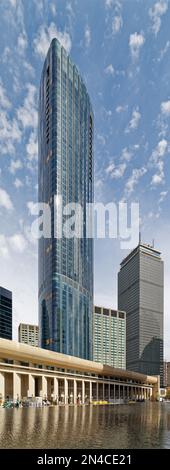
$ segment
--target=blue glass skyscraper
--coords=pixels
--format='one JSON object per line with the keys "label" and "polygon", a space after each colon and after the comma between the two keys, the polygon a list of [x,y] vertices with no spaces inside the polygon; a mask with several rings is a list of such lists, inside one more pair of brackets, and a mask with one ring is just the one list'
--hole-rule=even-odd
{"label": "blue glass skyscraper", "polygon": [[[39,311],[40,343],[43,348],[88,359],[92,359],[92,322],[93,300],[93,238],[87,238],[87,220],[86,203],[93,203],[93,113],[89,97],[86,88],[76,67],[72,62],[66,52],[57,39],[53,39],[47,54],[43,69],[40,86],[39,111],[39,201],[50,205],[52,215],[51,224],[52,238],[40,238],[39,243]],[[54,199],[55,195],[62,196],[62,204],[77,203],[81,204],[83,217],[83,236],[79,238],[66,238],[63,234],[61,239],[55,237],[53,212],[54,208]],[[61,224],[63,228],[66,216],[62,215]]]}

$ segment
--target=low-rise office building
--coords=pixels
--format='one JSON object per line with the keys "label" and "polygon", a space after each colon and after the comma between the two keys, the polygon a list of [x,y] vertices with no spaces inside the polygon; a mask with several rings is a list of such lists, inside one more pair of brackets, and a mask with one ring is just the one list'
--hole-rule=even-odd
{"label": "low-rise office building", "polygon": [[37,347],[39,346],[39,329],[38,325],[20,323],[19,327],[18,328],[18,340],[21,344],[22,343],[32,346]]}
{"label": "low-rise office building", "polygon": [[122,311],[119,311],[99,306],[94,306],[93,319],[93,360],[117,368],[126,369],[126,313]]}
{"label": "low-rise office building", "polygon": [[0,339],[0,392],[1,402],[8,397],[15,400],[27,397],[39,397],[52,399],[57,403],[69,404],[70,403],[89,403],[95,400],[111,400],[131,398],[143,398],[148,399],[157,396],[159,389],[159,377],[149,376],[134,372],[114,368],[110,366],[83,359],[29,346],[21,343]]}

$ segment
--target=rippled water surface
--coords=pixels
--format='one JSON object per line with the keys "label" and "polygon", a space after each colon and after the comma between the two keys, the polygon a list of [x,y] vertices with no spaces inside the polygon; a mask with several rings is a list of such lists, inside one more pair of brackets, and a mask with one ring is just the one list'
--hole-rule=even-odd
{"label": "rippled water surface", "polygon": [[12,409],[0,409],[0,448],[170,448],[170,403],[138,403],[129,405],[69,407],[63,407]]}

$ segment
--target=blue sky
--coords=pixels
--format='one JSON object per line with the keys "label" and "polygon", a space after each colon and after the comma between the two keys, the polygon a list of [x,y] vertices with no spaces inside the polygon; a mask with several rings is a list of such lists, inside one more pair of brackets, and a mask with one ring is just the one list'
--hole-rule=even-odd
{"label": "blue sky", "polygon": [[[31,202],[37,201],[37,118],[38,88],[43,61],[52,37],[57,37],[65,47],[78,67],[88,89],[94,109],[95,121],[95,201],[107,202],[125,200],[129,202],[139,202],[141,223],[142,240],[151,243],[154,237],[156,247],[161,250],[165,263],[165,330],[166,358],[170,360],[170,316],[169,311],[170,295],[169,291],[170,277],[169,235],[170,179],[169,163],[170,153],[169,131],[170,121],[170,3],[165,0],[71,0],[0,0],[0,29],[1,33],[0,50],[0,284],[13,290],[14,304],[14,328],[16,337],[17,326],[20,321],[37,322],[37,246],[31,240],[29,232]],[[117,273],[121,259],[125,256],[126,252],[120,248],[119,240],[97,240],[95,248],[95,301],[108,306],[117,306]]]}

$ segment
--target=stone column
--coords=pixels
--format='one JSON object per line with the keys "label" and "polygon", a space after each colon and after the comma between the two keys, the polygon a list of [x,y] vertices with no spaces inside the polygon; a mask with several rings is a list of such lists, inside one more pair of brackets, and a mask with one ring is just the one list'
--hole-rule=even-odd
{"label": "stone column", "polygon": [[125,399],[125,386],[123,384],[123,399]]}
{"label": "stone column", "polygon": [[96,386],[96,399],[98,402],[99,398],[99,385],[97,381]]}
{"label": "stone column", "polygon": [[15,372],[13,372],[13,400],[21,399],[21,378],[19,374]]}
{"label": "stone column", "polygon": [[103,402],[105,399],[105,384],[103,382]]}
{"label": "stone column", "polygon": [[116,385],[114,383],[114,401],[115,399],[115,389]]}
{"label": "stone column", "polygon": [[35,397],[35,382],[34,375],[33,377],[30,373],[28,376],[28,385],[27,396],[30,397]]}
{"label": "stone column", "polygon": [[3,402],[5,398],[5,374],[0,372],[0,403],[2,399]]}
{"label": "stone column", "polygon": [[120,383],[118,387],[119,401],[120,399]]}
{"label": "stone column", "polygon": [[110,382],[108,385],[108,400],[110,400]]}
{"label": "stone column", "polygon": [[74,403],[76,406],[77,402],[77,383],[75,379],[74,381]]}
{"label": "stone column", "polygon": [[54,395],[54,399],[58,405],[59,401],[59,391],[58,382],[58,378],[54,377],[54,393],[53,391]]}
{"label": "stone column", "polygon": [[91,380],[89,384],[90,392],[90,397],[89,398],[91,404],[93,398],[92,395],[92,384]]}
{"label": "stone column", "polygon": [[64,390],[65,404],[66,406],[68,403],[68,379],[64,378]]}
{"label": "stone column", "polygon": [[82,404],[86,403],[85,402],[85,383],[83,379],[82,381]]}
{"label": "stone column", "polygon": [[44,376],[40,377],[42,378],[42,388],[40,392],[40,396],[44,399],[45,398],[47,398],[47,378]]}

